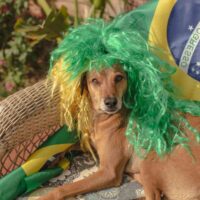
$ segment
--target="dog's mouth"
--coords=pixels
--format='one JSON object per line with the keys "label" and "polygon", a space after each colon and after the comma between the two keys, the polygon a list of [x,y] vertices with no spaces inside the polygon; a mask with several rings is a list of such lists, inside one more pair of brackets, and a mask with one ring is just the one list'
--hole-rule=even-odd
{"label": "dog's mouth", "polygon": [[107,108],[102,110],[104,113],[109,114],[113,114],[117,113],[120,109],[120,108],[115,107],[113,108]]}

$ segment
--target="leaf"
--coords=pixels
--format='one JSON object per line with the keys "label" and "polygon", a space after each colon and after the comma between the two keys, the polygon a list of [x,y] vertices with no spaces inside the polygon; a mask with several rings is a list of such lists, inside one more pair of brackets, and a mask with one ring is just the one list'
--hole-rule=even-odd
{"label": "leaf", "polygon": [[21,33],[25,33],[25,37],[32,40],[31,43],[31,45],[32,47],[44,39],[50,40],[54,40],[60,37],[62,37],[63,33],[66,32],[69,25],[68,23],[69,17],[66,7],[62,6],[60,10],[59,11],[53,10],[50,13],[42,25],[32,26],[21,23],[17,26],[16,31]]}
{"label": "leaf", "polygon": [[21,24],[21,25],[16,27],[16,32],[24,33],[25,31],[25,33],[33,31],[38,31],[40,28],[40,26],[38,25],[33,26],[29,25]]}
{"label": "leaf", "polygon": [[106,1],[104,0],[93,0],[92,2],[96,10],[97,9],[102,9],[105,5]]}
{"label": "leaf", "polygon": [[22,53],[19,57],[19,62],[20,60],[23,64],[26,60],[26,58],[28,54],[26,52]]}
{"label": "leaf", "polygon": [[47,16],[50,14],[51,10],[51,9],[47,2],[45,1],[47,0],[37,0],[38,6],[39,4],[44,11]]}
{"label": "leaf", "polygon": [[32,40],[39,40],[39,41],[45,38],[46,36],[46,34],[42,34],[41,32],[41,34],[39,33],[35,34],[37,33],[32,32],[28,34],[27,33],[26,37]]}
{"label": "leaf", "polygon": [[53,10],[47,18],[43,26],[43,31],[50,34],[47,35],[47,36],[49,39],[53,37],[57,37],[62,35],[62,33],[66,31],[68,27],[68,15],[66,7],[62,6],[59,12]]}
{"label": "leaf", "polygon": [[14,29],[16,29],[24,24],[24,22],[23,18],[19,17],[21,18],[18,18],[14,25]]}

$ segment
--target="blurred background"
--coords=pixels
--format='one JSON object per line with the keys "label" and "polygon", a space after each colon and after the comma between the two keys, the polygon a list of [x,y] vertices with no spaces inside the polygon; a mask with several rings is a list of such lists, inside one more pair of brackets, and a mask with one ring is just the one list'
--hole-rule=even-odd
{"label": "blurred background", "polygon": [[22,88],[33,84],[47,75],[49,66],[49,58],[51,52],[58,44],[71,27],[75,27],[84,22],[86,18],[90,17],[99,18],[103,18],[106,20],[110,20],[120,13],[127,12],[144,3],[147,0],[0,0],[0,100]]}

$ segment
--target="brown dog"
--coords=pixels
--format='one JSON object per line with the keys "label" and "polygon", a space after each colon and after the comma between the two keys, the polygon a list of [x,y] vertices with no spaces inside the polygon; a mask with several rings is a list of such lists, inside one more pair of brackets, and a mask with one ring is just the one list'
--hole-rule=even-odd
{"label": "brown dog", "polygon": [[[161,159],[153,152],[148,155],[146,159],[141,159],[135,155],[132,148],[126,138],[125,133],[128,121],[129,111],[122,105],[122,99],[127,87],[126,75],[118,65],[112,68],[105,69],[99,72],[94,71],[87,73],[86,77],[87,89],[89,93],[93,110],[92,116],[93,124],[93,128],[90,133],[91,142],[97,153],[99,158],[99,169],[97,172],[86,178],[77,182],[64,185],[59,187],[40,199],[41,200],[64,200],[64,198],[99,190],[101,189],[120,185],[123,173],[126,171],[139,181],[144,186],[145,194],[147,200],[161,200],[161,194],[164,194],[169,200],[196,200],[200,199],[200,144],[199,146],[191,136],[191,149],[193,154],[193,158],[183,147],[177,146],[172,153]],[[189,120],[193,123],[192,125],[200,130],[200,118],[198,118],[187,116]],[[187,130],[186,130],[189,138],[191,133]]]}

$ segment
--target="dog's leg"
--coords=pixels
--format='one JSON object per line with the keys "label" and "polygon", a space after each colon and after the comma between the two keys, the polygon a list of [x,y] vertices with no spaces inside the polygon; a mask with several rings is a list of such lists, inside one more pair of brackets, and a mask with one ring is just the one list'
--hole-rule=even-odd
{"label": "dog's leg", "polygon": [[147,200],[161,200],[161,196],[160,192],[156,189],[155,189],[148,187],[148,188],[144,186],[144,191],[146,199]]}
{"label": "dog's leg", "polygon": [[82,180],[72,183],[61,186],[57,188],[45,196],[40,198],[40,200],[62,200],[67,197],[71,197],[80,194],[82,194],[110,187],[119,185],[121,182],[125,166],[129,158],[125,155],[123,143],[121,138],[119,136],[121,135],[116,134],[115,138],[113,132],[112,135],[106,134],[102,138],[101,136],[101,141],[98,141],[98,153],[100,162],[100,166],[98,171],[90,176]]}
{"label": "dog's leg", "polygon": [[114,186],[119,185],[120,181],[117,175],[109,172],[107,169],[101,169],[92,175],[82,180],[72,183],[61,186],[57,188],[45,196],[40,198],[39,200],[64,200],[64,198],[86,193],[99,190],[105,188],[111,187]]}
{"label": "dog's leg", "polygon": [[57,188],[45,196],[40,198],[39,200],[64,200],[64,198],[86,193],[98,190],[115,186],[118,186],[121,182],[124,169],[126,162],[126,161],[123,156],[117,156],[114,160],[112,156],[112,160],[110,156],[110,154],[107,151],[107,154],[104,154],[104,157],[102,161],[103,164],[101,164],[99,170],[93,174],[88,177],[76,182],[64,185]]}

